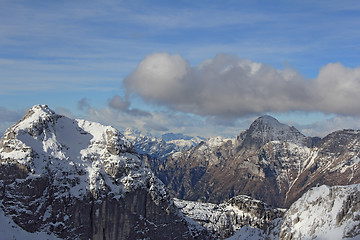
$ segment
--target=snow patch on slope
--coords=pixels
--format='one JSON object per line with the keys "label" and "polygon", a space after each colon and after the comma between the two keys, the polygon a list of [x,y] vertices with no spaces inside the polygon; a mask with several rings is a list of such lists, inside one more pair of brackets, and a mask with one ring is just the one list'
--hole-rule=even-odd
{"label": "snow patch on slope", "polygon": [[226,202],[219,204],[205,203],[174,199],[175,204],[185,215],[194,220],[209,231],[216,238],[224,239],[234,234],[235,239],[241,236],[239,239],[275,239],[280,230],[281,222],[281,217],[284,213],[284,209],[276,209],[269,206],[260,201],[251,198],[247,196],[237,196]]}
{"label": "snow patch on slope", "polygon": [[22,239],[26,239],[47,240],[59,240],[61,239],[52,234],[50,234],[43,232],[37,232],[31,233],[26,231],[14,223],[12,219],[9,217],[5,216],[3,211],[0,211],[0,240]]}
{"label": "snow patch on slope", "polygon": [[[169,156],[177,152],[180,152],[191,148],[195,146],[200,143],[203,139],[199,137],[191,137],[179,134],[174,134],[164,135],[164,139],[152,136],[148,134],[135,129],[127,128],[124,132],[125,137],[134,145],[134,147],[139,154],[147,154],[158,159],[164,159]],[[183,139],[173,137],[170,139],[169,135],[174,135],[178,137],[182,136],[185,138]]]}
{"label": "snow patch on slope", "polygon": [[281,231],[281,236],[284,239],[325,239],[329,240],[346,239],[360,239],[360,183],[354,185],[329,187],[324,185],[319,187],[314,188],[305,193],[302,197],[293,204],[284,216],[284,222]]}

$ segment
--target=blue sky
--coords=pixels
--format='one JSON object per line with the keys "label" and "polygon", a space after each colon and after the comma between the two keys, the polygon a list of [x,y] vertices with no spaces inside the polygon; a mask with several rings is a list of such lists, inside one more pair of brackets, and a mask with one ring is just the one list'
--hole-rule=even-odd
{"label": "blue sky", "polygon": [[294,125],[308,135],[323,135],[337,129],[348,128],[360,128],[360,97],[357,91],[360,86],[360,2],[356,1],[136,1],[12,1],[0,0],[0,133],[21,117],[28,108],[36,104],[48,104],[53,110],[70,117],[87,119],[112,125],[120,129],[133,126],[157,135],[168,132],[183,132],[190,135],[201,135],[206,137],[215,135],[234,136],[247,127],[257,116],[270,113],[281,121]]}

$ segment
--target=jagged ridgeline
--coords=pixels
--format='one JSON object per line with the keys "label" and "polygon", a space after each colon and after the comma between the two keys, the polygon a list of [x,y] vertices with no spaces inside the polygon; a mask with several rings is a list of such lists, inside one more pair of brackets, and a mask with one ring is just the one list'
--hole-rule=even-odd
{"label": "jagged ridgeline", "polygon": [[[233,140],[218,138],[209,139],[186,151],[178,152],[165,159],[148,161],[157,173],[170,187],[173,195],[180,195],[186,198],[221,201],[221,204],[193,202],[179,199],[172,200],[165,186],[146,165],[144,159],[140,159],[132,144],[118,131],[112,127],[88,121],[71,119],[57,114],[45,105],[37,105],[30,109],[22,119],[6,131],[0,141],[0,239],[35,239],[40,240],[69,239],[100,240],[135,239],[225,239],[241,240],[348,239],[360,239],[360,184],[344,186],[312,186],[325,183],[329,185],[359,183],[359,131],[347,130],[335,132],[316,143],[292,127],[287,126],[268,116],[257,119],[249,128]],[[160,146],[158,139],[145,141],[146,146]],[[167,135],[164,145],[179,136]],[[269,204],[290,207],[289,209],[276,208]],[[174,151],[169,148],[163,153],[168,154]],[[136,143],[141,144],[140,139],[150,139],[142,136]],[[182,147],[187,142],[179,141]]]}
{"label": "jagged ridgeline", "polygon": [[360,183],[360,159],[359,155],[360,145],[360,132],[353,130],[343,130],[335,132],[322,139],[306,137],[295,128],[281,123],[269,116],[264,116],[255,120],[248,129],[242,132],[234,139],[211,138],[186,151],[174,154],[161,162],[160,166],[153,166],[153,170],[166,185],[173,196],[177,198],[196,201],[219,203],[237,195],[244,194],[263,201],[273,206],[280,207],[288,207],[310,188],[314,186],[324,184],[332,186]]}
{"label": "jagged ridgeline", "polygon": [[192,239],[196,237],[202,239],[208,238],[201,227],[195,224],[190,226],[182,214],[175,206],[163,184],[138,157],[131,144],[123,135],[114,128],[96,123],[82,120],[74,120],[57,114],[45,105],[37,105],[30,109],[24,118],[6,131],[0,142],[0,206],[3,213],[1,220],[10,226],[1,237],[17,238],[24,236],[29,239],[41,239],[40,235],[30,235],[41,232],[53,234],[43,238],[82,239],[100,239],[104,240],[127,239]]}

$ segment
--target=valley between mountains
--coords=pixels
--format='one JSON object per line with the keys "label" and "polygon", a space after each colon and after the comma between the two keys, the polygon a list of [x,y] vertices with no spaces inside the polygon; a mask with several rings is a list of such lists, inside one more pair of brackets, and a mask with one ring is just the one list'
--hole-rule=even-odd
{"label": "valley between mountains", "polygon": [[360,239],[360,132],[356,130],[340,130],[332,133],[322,139],[306,137],[295,128],[281,123],[270,116],[262,116],[255,120],[248,129],[240,133],[232,139],[189,137],[179,134],[168,134],[159,139],[128,128],[123,134],[115,128],[84,120],[72,119],[59,115],[45,105],[36,105],[30,109],[24,117],[6,131],[0,141],[0,239],[84,239],[105,240],[130,239],[250,239]]}

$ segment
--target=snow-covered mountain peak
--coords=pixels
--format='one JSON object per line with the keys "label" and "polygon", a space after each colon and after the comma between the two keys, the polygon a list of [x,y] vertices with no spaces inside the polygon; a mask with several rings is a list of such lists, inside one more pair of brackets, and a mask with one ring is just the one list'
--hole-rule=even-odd
{"label": "snow-covered mountain peak", "polygon": [[41,115],[53,115],[56,113],[46,105],[35,105],[29,109],[28,112],[29,113],[31,113]]}
{"label": "snow-covered mountain peak", "polygon": [[20,129],[29,127],[31,125],[37,124],[37,123],[46,121],[58,115],[46,105],[36,105],[34,106],[28,110],[24,117],[17,123],[17,127]]}
{"label": "snow-covered mountain peak", "polygon": [[54,114],[56,113],[47,106],[48,105],[43,105],[37,104],[39,105],[34,105],[33,107],[28,110],[30,111],[37,112],[41,112],[52,115],[53,114]]}
{"label": "snow-covered mountain peak", "polygon": [[[191,235],[183,218],[171,200],[164,185],[138,157],[131,143],[115,128],[84,120],[72,119],[59,115],[44,105],[36,105],[28,111],[24,118],[7,130],[0,141],[0,211],[4,211],[4,215],[10,218],[24,230],[30,232],[42,231],[52,233],[64,239],[143,239],[152,236],[164,236],[159,239],[172,239],[177,235],[185,233],[185,239],[192,239]],[[165,232],[163,228],[172,228],[173,232]]]}
{"label": "snow-covered mountain peak", "polygon": [[[26,175],[31,176],[51,175],[56,176],[53,181],[59,181],[60,186],[65,181],[71,181],[76,182],[77,191],[73,192],[76,197],[85,196],[89,189],[94,196],[97,196],[98,192],[106,189],[110,191],[114,191],[114,195],[120,195],[130,187],[127,181],[128,176],[125,169],[133,166],[137,168],[143,177],[147,175],[151,176],[150,171],[145,169],[143,164],[135,154],[131,144],[121,133],[111,126],[104,126],[98,123],[82,120],[71,119],[57,114],[45,105],[36,105],[28,111],[24,118],[6,131],[0,142],[0,158],[3,164],[11,162],[16,162],[19,166],[23,166]],[[121,184],[115,184],[110,178],[117,178],[122,176]],[[68,178],[61,177],[65,171]]]}

